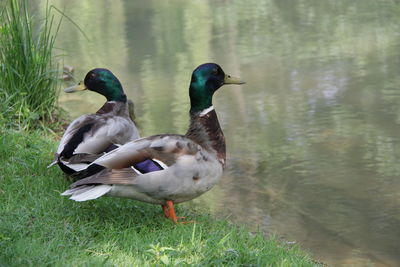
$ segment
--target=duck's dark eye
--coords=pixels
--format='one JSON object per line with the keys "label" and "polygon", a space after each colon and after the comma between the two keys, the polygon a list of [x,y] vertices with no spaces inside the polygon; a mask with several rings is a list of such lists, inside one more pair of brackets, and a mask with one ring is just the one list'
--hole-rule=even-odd
{"label": "duck's dark eye", "polygon": [[218,73],[218,68],[217,70],[216,68],[212,70],[212,74],[215,75],[219,74]]}
{"label": "duck's dark eye", "polygon": [[95,73],[91,73],[90,76],[90,78],[92,78],[96,77],[96,74]]}

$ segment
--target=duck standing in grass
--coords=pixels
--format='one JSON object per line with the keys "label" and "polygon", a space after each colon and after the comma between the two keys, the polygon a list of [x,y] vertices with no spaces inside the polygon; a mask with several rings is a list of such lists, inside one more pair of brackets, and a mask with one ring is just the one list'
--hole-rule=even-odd
{"label": "duck standing in grass", "polygon": [[[94,160],[106,152],[116,147],[114,144],[122,145],[129,141],[139,138],[139,134],[135,124],[130,117],[127,99],[121,84],[111,71],[105,69],[97,68],[88,72],[84,80],[77,85],[67,88],[64,91],[68,93],[85,90],[89,90],[94,91],[106,97],[107,101],[95,114],[91,114],[83,115],[76,119],[69,125],[62,138],[55,154],[55,159],[51,165],[58,164],[62,171],[77,178],[83,178],[77,174],[83,170]],[[95,173],[86,172],[87,176]]]}
{"label": "duck standing in grass", "polygon": [[245,83],[224,73],[219,65],[212,63],[206,63],[196,68],[192,75],[189,91],[191,104],[190,113],[190,125],[186,135],[168,134],[155,135],[129,142],[95,160],[84,172],[90,172],[99,168],[106,168],[96,174],[73,183],[62,195],[70,195],[74,201],[84,201],[94,199],[104,195],[115,197],[124,197],[155,204],[161,204],[165,216],[175,222],[179,221],[174,210],[174,203],[181,203],[197,197],[209,190],[219,181],[225,166],[226,153],[224,136],[219,124],[216,112],[212,104],[212,96],[223,84],[242,84]]}

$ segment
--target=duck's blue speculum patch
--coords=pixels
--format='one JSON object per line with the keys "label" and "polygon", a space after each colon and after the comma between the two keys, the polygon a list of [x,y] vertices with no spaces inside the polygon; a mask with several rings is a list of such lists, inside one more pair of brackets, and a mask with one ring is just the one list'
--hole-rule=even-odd
{"label": "duck's blue speculum patch", "polygon": [[146,173],[162,170],[164,169],[156,162],[150,159],[143,161],[134,165],[134,168],[138,170],[138,171],[142,173]]}

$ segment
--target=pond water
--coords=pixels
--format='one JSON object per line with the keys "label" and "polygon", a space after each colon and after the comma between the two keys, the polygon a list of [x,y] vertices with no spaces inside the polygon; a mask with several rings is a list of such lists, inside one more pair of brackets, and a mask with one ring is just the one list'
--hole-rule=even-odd
{"label": "pond water", "polygon": [[[188,125],[189,100],[187,91],[192,70],[199,64],[210,61],[219,63],[227,73],[238,76],[248,82],[242,86],[225,86],[214,96],[214,104],[227,140],[227,168],[220,184],[196,201],[208,206],[213,213],[277,235],[290,242],[294,241],[316,258],[333,265],[374,266],[400,266],[400,6],[396,1],[372,0],[355,1],[335,0],[284,0],[168,1],[161,0],[143,1],[105,1],[54,0],[49,2],[64,10],[86,33],[87,39],[68,21],[64,19],[57,45],[66,56],[64,63],[75,67],[75,79],[82,79],[88,70],[95,67],[107,67],[119,77],[129,98],[134,101],[142,136],[160,133],[184,133]],[[104,101],[102,97],[90,92],[78,94],[60,94],[60,103],[73,117],[97,110]]]}

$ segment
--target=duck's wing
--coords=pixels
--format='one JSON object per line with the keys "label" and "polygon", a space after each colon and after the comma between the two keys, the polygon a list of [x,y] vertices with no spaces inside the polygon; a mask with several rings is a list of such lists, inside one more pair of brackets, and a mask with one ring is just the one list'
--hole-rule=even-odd
{"label": "duck's wing", "polygon": [[126,128],[122,128],[119,132],[111,132],[115,129],[120,129],[118,123],[112,123],[115,119],[97,115],[98,114],[90,114],[88,115],[84,115],[78,118],[71,123],[66,130],[60,142],[56,154],[55,152],[54,161],[48,167],[58,164],[63,171],[68,174],[74,174],[75,172],[84,170],[87,166],[97,158],[100,157],[103,152],[108,152],[113,145],[112,142],[116,140],[118,141],[118,136],[113,136],[113,140],[110,135],[121,133]]}
{"label": "duck's wing", "polygon": [[162,165],[169,166],[173,165],[180,156],[187,155],[195,155],[201,148],[199,145],[182,135],[172,135],[166,134],[164,135],[158,135],[140,139],[129,142],[95,160],[93,163],[107,168],[114,169],[128,168],[148,159],[156,160]]}
{"label": "duck's wing", "polygon": [[[71,186],[77,186],[85,184],[128,184],[133,183],[133,180],[136,175],[156,171],[163,170],[175,164],[179,157],[186,156],[193,156],[201,150],[200,146],[184,136],[180,135],[158,135],[150,137],[144,138],[129,142],[106,154],[97,159],[93,162],[84,170],[76,174],[79,177],[89,177]],[[98,172],[106,167],[108,171]]]}
{"label": "duck's wing", "polygon": [[92,137],[95,131],[93,131],[95,127],[97,128],[105,122],[100,118],[102,117],[95,114],[90,114],[81,116],[75,120],[69,125],[60,141],[56,154],[56,156],[60,156],[66,158],[70,158],[74,154],[77,147],[84,141],[89,138],[89,132]]}
{"label": "duck's wing", "polygon": [[89,177],[81,179],[77,181],[70,185],[70,189],[84,185],[88,185],[109,184],[107,185],[116,184],[133,184],[136,176],[139,175],[131,168],[125,168],[121,169],[104,169]]}
{"label": "duck's wing", "polygon": [[84,135],[91,130],[96,121],[96,117],[93,113],[89,115],[85,115],[81,116],[73,121],[67,128],[62,137],[60,141],[56,152],[54,155],[54,161],[47,167],[50,167],[60,162],[60,158],[62,157],[66,159],[70,158],[74,155],[76,147],[81,143],[84,138]]}
{"label": "duck's wing", "polygon": [[71,123],[64,134],[57,150],[57,155],[64,158],[69,159],[75,154],[83,153],[84,154],[98,154],[106,151],[113,143],[118,144],[125,143],[125,142],[139,137],[138,132],[134,124],[130,121],[122,117],[116,116],[100,116],[96,114],[91,114],[89,115],[83,115]]}

